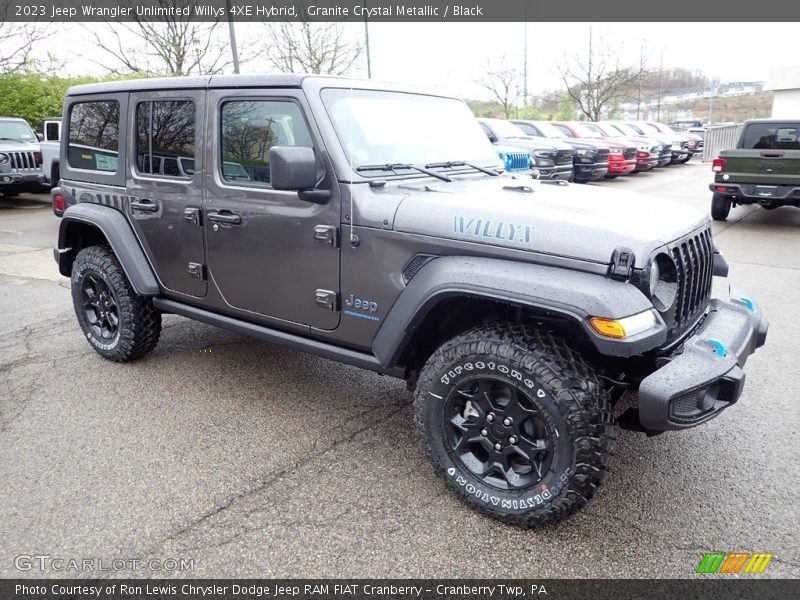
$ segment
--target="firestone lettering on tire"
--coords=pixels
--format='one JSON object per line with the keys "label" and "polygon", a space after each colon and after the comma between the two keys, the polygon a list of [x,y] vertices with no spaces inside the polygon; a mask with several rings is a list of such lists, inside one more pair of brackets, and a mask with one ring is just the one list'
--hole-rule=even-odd
{"label": "firestone lettering on tire", "polygon": [[544,484],[539,484],[542,489],[541,493],[526,498],[509,500],[499,498],[480,489],[451,467],[447,471],[448,475],[454,480],[456,484],[464,488],[466,492],[489,505],[514,510],[522,510],[539,506],[557,497],[564,486],[568,483],[572,468],[567,467],[550,489]]}

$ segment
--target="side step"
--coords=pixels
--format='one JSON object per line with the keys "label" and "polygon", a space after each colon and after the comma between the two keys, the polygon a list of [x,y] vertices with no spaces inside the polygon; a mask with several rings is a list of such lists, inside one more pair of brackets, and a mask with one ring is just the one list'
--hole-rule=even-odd
{"label": "side step", "polygon": [[383,374],[394,376],[402,379],[404,374],[401,369],[386,370],[374,355],[339,347],[334,345],[230,317],[160,297],[155,297],[152,302],[158,310],[183,316],[225,329],[250,336],[262,340],[310,353],[325,358]]}

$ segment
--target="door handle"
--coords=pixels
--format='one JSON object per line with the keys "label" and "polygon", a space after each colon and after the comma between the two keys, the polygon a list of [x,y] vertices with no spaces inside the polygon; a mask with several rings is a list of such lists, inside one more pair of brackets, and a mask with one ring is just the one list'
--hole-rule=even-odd
{"label": "door handle", "polygon": [[234,225],[238,225],[241,224],[241,216],[237,214],[232,213],[228,211],[221,211],[219,212],[210,212],[207,216],[209,221],[217,223],[222,223]]}
{"label": "door handle", "polygon": [[146,212],[154,212],[158,211],[158,205],[147,199],[144,199],[140,201],[131,201],[130,206],[131,210],[141,211]]}

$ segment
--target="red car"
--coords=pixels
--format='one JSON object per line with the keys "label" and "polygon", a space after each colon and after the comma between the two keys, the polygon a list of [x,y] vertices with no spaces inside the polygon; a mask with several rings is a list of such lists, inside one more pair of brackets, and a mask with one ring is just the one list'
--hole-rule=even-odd
{"label": "red car", "polygon": [[636,146],[636,167],[633,172],[635,173],[649,170],[658,166],[659,158],[659,146],[654,144],[653,141],[644,138],[627,136],[609,124],[602,122],[583,122],[583,125],[596,133],[599,137],[605,141],[609,138],[615,138],[619,141]]}
{"label": "red car", "polygon": [[603,137],[579,122],[554,122],[552,123],[569,137],[583,139],[600,140],[610,147],[608,159],[608,170],[607,179],[612,179],[633,172],[637,166],[636,154],[637,150],[632,144],[616,139]]}

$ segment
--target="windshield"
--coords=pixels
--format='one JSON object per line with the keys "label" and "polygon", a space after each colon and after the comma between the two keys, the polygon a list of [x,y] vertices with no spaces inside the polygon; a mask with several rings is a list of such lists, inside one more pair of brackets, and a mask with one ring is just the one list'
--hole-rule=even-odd
{"label": "windshield", "polygon": [[455,99],[407,93],[372,90],[355,90],[340,88],[330,88],[322,91],[321,95],[338,137],[353,167],[381,164],[427,164],[452,161],[466,161],[484,165],[499,165],[499,157],[466,104]]}
{"label": "windshield", "polygon": [[584,126],[592,132],[594,136],[598,137],[608,137],[608,135],[598,124],[594,123],[588,123]]}
{"label": "windshield", "polygon": [[516,125],[508,121],[497,119],[485,119],[484,121],[498,137],[505,138],[518,138],[520,137],[525,138],[529,137],[525,132]]}
{"label": "windshield", "polygon": [[28,124],[22,121],[0,121],[0,138],[4,138],[30,142],[36,140],[35,136]]}
{"label": "windshield", "polygon": [[575,131],[578,137],[585,138],[589,138],[598,137],[598,133],[594,131],[585,125],[581,123],[573,122],[575,123],[570,123],[570,127]]}
{"label": "windshield", "polygon": [[613,123],[612,126],[625,135],[633,136],[637,136],[641,135],[641,132],[638,132],[631,127],[623,123]]}
{"label": "windshield", "polygon": [[540,130],[545,137],[552,138],[560,138],[562,139],[567,137],[567,135],[549,122],[536,122],[536,125]]}
{"label": "windshield", "polygon": [[650,123],[643,123],[639,125],[643,132],[651,134],[658,134],[663,133],[659,127],[654,124]]}

